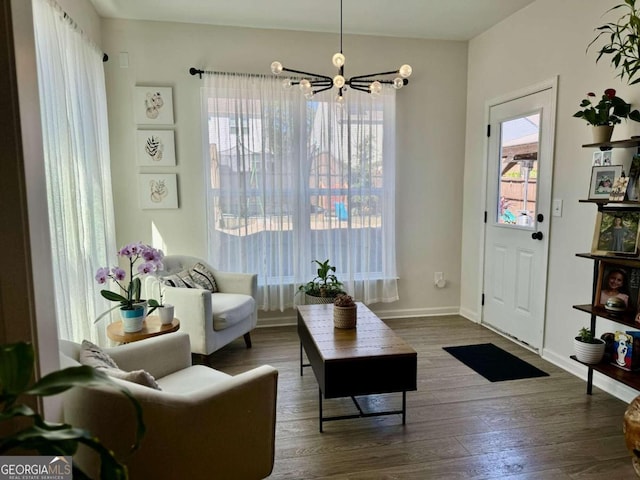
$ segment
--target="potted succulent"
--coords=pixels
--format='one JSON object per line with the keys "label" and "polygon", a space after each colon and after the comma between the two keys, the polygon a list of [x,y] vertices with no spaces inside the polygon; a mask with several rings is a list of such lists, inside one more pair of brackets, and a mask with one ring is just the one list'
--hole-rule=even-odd
{"label": "potted succulent", "polygon": [[[73,387],[92,386],[106,386],[120,390],[131,402],[136,414],[137,425],[135,442],[131,449],[131,453],[138,449],[146,428],[143,422],[141,406],[127,388],[119,385],[103,372],[85,365],[67,368],[47,374],[35,383],[31,384],[34,370],[34,351],[31,344],[24,342],[0,345],[0,455],[25,455],[35,451],[40,455],[63,456],[74,455],[79,445],[83,444],[98,453],[101,464],[101,479],[128,479],[126,467],[115,457],[113,452],[88,431],[65,423],[54,423],[44,420],[41,415],[25,404],[17,402],[28,397],[41,397],[59,394]],[[74,479],[86,479],[90,478],[73,463],[72,474]]]}
{"label": "potted succulent", "polygon": [[588,46],[587,50],[602,37],[608,40],[598,51],[596,63],[604,56],[610,56],[610,63],[618,71],[618,75],[622,80],[626,79],[628,84],[632,85],[640,82],[640,77],[636,78],[640,70],[640,12],[635,6],[636,0],[625,0],[624,2],[609,9],[606,13],[612,12],[621,8],[625,9],[625,13],[615,22],[609,22],[595,29],[598,33]]}
{"label": "potted succulent", "polygon": [[339,294],[334,301],[334,326],[337,328],[346,329],[355,328],[357,321],[357,306],[352,297],[346,294]]}
{"label": "potted succulent", "polygon": [[574,348],[577,360],[583,363],[590,364],[597,364],[602,360],[605,350],[605,342],[601,339],[595,338],[591,330],[585,327],[584,327],[579,330],[579,335],[574,338]]}
{"label": "potted succulent", "polygon": [[637,110],[631,110],[631,105],[616,95],[616,90],[612,88],[608,88],[604,92],[600,100],[596,103],[596,94],[592,92],[587,93],[587,98],[583,99],[580,104],[581,109],[574,114],[573,117],[584,119],[587,123],[593,127],[593,139],[594,143],[605,143],[610,141],[614,126],[621,123],[621,119],[630,119],[636,121],[640,121],[640,112]]}
{"label": "potted succulent", "polygon": [[109,278],[114,281],[122,293],[118,293],[104,289],[100,291],[101,295],[108,300],[118,302],[119,305],[102,314],[96,321],[115,308],[120,307],[120,312],[123,322],[123,328],[125,332],[135,332],[141,330],[144,317],[158,307],[152,307],[150,311],[146,311],[146,301],[140,300],[141,284],[140,276],[163,269],[162,260],[164,256],[163,252],[152,247],[139,242],[127,245],[119,250],[118,256],[127,258],[129,265],[129,284],[124,283],[128,272],[117,266],[111,268],[107,267],[99,268],[95,277],[98,284],[105,284]]}
{"label": "potted succulent", "polygon": [[312,261],[318,265],[317,274],[311,281],[299,287],[298,291],[305,293],[305,304],[332,303],[337,295],[345,293],[342,288],[343,284],[339,281],[334,273],[337,270],[335,266],[330,265],[330,260],[328,259],[323,262],[316,260]]}

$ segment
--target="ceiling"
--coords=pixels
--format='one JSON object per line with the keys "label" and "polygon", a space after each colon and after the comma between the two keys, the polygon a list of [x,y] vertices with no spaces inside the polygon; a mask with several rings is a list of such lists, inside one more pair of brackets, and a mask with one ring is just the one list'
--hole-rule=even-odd
{"label": "ceiling", "polygon": [[[315,0],[90,0],[101,17],[193,23],[273,29],[298,30],[320,32],[340,32],[340,4],[338,0],[319,1]],[[394,0],[345,0],[343,8],[343,29],[345,34],[356,34],[453,40],[468,40],[536,0]]]}

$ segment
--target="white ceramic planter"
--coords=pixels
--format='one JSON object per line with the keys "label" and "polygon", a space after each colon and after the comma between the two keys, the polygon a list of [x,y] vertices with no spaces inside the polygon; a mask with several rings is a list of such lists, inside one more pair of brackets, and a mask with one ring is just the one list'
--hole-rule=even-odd
{"label": "white ceramic planter", "polygon": [[583,342],[578,339],[581,337],[574,337],[574,349],[577,360],[583,363],[590,364],[597,364],[602,360],[605,349],[605,345],[604,341],[597,339],[600,343],[592,344]]}
{"label": "white ceramic planter", "polygon": [[611,139],[614,128],[614,126],[598,125],[600,126],[592,126],[593,143],[608,143]]}
{"label": "white ceramic planter", "polygon": [[166,325],[172,323],[174,316],[174,306],[170,304],[166,304],[163,306],[157,308],[158,314],[162,325]]}

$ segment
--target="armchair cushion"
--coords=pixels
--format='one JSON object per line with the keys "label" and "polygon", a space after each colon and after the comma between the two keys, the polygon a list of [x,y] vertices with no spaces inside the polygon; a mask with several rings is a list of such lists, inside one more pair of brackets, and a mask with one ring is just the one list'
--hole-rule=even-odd
{"label": "armchair cushion", "polygon": [[224,293],[217,293],[211,297],[213,317],[213,330],[218,331],[223,330],[244,320],[252,315],[255,309],[255,300],[250,296],[242,294]]}
{"label": "armchair cushion", "polygon": [[125,371],[119,368],[113,358],[98,346],[84,339],[80,348],[78,359],[79,363],[96,368],[113,377],[132,382],[159,390],[160,388],[153,376],[144,370]]}

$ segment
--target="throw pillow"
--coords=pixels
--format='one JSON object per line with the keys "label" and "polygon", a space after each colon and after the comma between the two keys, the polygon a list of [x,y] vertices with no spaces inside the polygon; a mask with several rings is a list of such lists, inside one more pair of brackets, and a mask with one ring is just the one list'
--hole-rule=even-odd
{"label": "throw pillow", "polygon": [[196,284],[202,288],[209,290],[213,293],[218,292],[218,288],[214,277],[212,272],[203,264],[199,262],[194,265],[189,271],[191,277]]}
{"label": "throw pillow", "polygon": [[98,346],[86,340],[83,340],[79,356],[79,362],[84,365],[90,366],[96,368],[117,368],[117,365],[111,357]]}
{"label": "throw pillow", "polygon": [[161,277],[161,281],[166,285],[174,287],[185,288],[198,288],[198,286],[191,277],[188,270],[183,270],[183,271],[173,274]]}
{"label": "throw pillow", "polygon": [[86,340],[83,340],[79,356],[79,362],[84,365],[90,366],[99,370],[113,377],[123,379],[159,390],[161,389],[152,375],[143,370],[138,370],[129,372],[119,369],[115,361],[105,352],[98,346]]}

